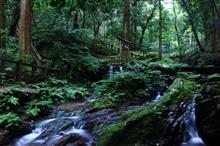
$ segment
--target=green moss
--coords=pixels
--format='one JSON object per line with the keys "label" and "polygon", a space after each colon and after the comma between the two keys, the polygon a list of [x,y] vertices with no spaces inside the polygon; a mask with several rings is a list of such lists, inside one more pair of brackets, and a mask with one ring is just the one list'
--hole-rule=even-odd
{"label": "green moss", "polygon": [[[103,106],[101,105],[102,103],[104,107],[107,103],[107,106],[109,103],[118,104],[123,103],[129,101],[150,100],[151,96],[155,94],[156,94],[156,90],[159,91],[163,90],[165,88],[165,84],[162,79],[160,72],[137,73],[136,73],[137,72],[126,72],[122,74],[116,74],[112,80],[102,80],[94,84],[93,83],[94,93],[98,99],[93,105],[98,106],[96,105]],[[152,92],[151,89],[155,89],[155,93]]]}
{"label": "green moss", "polygon": [[210,75],[209,74],[208,78],[210,81],[215,80],[220,80],[220,74],[218,73]]}
{"label": "green moss", "polygon": [[106,100],[105,98],[103,99],[99,99],[95,102],[93,104],[93,108],[100,109],[102,109],[114,106],[115,104],[109,100]]}
{"label": "green moss", "polygon": [[159,140],[160,134],[166,126],[167,122],[164,118],[165,113],[169,112],[169,106],[175,106],[182,101],[186,101],[192,98],[195,90],[196,86],[195,82],[181,79],[176,79],[170,87],[162,100],[158,103],[151,103],[144,106],[138,109],[132,111],[127,114],[122,116],[120,121],[116,124],[107,127],[100,140],[97,146],[131,146],[137,143],[140,144],[150,144],[155,145]]}

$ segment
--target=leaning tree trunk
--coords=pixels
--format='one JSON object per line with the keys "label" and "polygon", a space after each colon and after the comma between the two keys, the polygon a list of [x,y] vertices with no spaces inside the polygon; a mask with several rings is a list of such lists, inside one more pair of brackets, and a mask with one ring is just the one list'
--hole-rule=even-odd
{"label": "leaning tree trunk", "polygon": [[196,42],[201,52],[204,52],[205,50],[202,45],[199,39],[195,25],[193,21],[193,15],[191,11],[190,10],[189,6],[185,0],[182,0],[182,2],[183,6],[188,14],[189,18],[189,21],[191,25],[194,36],[196,40]]}
{"label": "leaning tree trunk", "polygon": [[6,0],[0,0],[0,48],[5,48],[5,33],[6,19]]}
{"label": "leaning tree trunk", "polygon": [[20,19],[21,22],[20,23],[19,40],[20,42],[19,41],[20,47],[20,53],[23,55],[28,55],[31,47],[31,30],[32,14],[32,0],[21,0],[21,4]]}

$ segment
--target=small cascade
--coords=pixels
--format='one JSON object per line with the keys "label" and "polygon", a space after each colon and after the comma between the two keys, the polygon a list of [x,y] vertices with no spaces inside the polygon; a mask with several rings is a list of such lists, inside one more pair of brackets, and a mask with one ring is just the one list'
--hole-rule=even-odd
{"label": "small cascade", "polygon": [[205,146],[204,142],[203,141],[200,137],[197,130],[196,123],[195,109],[196,105],[195,99],[193,99],[192,103],[187,107],[187,111],[185,112],[183,116],[184,116],[184,121],[186,125],[186,131],[187,135],[184,138],[184,142],[179,146]]}
{"label": "small cascade", "polygon": [[[45,120],[36,125],[36,128],[32,131],[33,132],[22,137],[15,142],[14,146],[53,146],[61,144],[69,138],[71,140],[74,140],[70,142],[76,144],[79,143],[77,142],[82,143],[86,146],[90,146],[94,145],[94,141],[92,136],[88,131],[83,129],[83,123],[80,123],[81,118],[78,116],[71,116],[67,117],[61,117]],[[65,125],[64,127],[62,126]]]}
{"label": "small cascade", "polygon": [[112,80],[113,78],[114,70],[113,72],[114,67],[111,65],[109,68],[109,79]]}
{"label": "small cascade", "polygon": [[158,92],[156,97],[154,98],[153,102],[159,102],[162,98],[162,96],[160,92]]}
{"label": "small cascade", "polygon": [[38,137],[43,133],[43,127],[44,127],[49,123],[55,120],[53,119],[50,119],[40,122],[32,132],[32,133],[29,134],[24,136],[16,142],[15,146],[25,146],[32,142],[34,140]]}
{"label": "small cascade", "polygon": [[123,71],[123,68],[124,67],[120,66],[120,72],[121,74],[125,71]]}

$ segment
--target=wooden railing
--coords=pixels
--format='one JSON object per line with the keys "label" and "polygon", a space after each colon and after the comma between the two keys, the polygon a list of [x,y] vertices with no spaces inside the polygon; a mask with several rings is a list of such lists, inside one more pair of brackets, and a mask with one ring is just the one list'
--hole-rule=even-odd
{"label": "wooden railing", "polygon": [[[11,60],[6,58],[0,58],[0,71],[4,71],[6,63],[11,65],[15,65],[14,72],[10,72],[10,75],[11,73],[13,77],[14,75],[15,80],[18,81],[22,79],[27,80],[34,80],[32,81],[39,80],[45,80],[49,77],[48,76],[53,74],[54,75],[58,76],[59,78],[63,78],[64,74],[64,71],[62,69],[58,69],[50,68],[39,66],[35,64],[24,63],[20,61]],[[31,70],[30,74],[29,74],[22,72],[22,67],[30,67],[31,69]]]}
{"label": "wooden railing", "polygon": [[32,56],[35,62],[38,66],[41,66],[42,64],[42,58],[36,49],[33,45],[34,44],[31,44],[31,48],[30,48]]}

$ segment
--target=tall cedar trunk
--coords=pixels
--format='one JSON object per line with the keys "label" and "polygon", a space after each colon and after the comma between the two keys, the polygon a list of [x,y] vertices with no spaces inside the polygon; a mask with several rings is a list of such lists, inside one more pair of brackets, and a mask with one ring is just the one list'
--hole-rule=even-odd
{"label": "tall cedar trunk", "polygon": [[137,15],[138,5],[138,1],[136,0],[134,2],[135,11],[137,11],[135,12],[134,23],[133,27],[134,33],[134,39],[133,37],[134,46],[132,47],[136,48],[137,46],[137,33],[138,19],[138,13]]}
{"label": "tall cedar trunk", "polygon": [[174,25],[176,33],[176,35],[178,46],[180,49],[180,57],[182,54],[182,49],[180,39],[180,37],[177,24],[177,16],[175,6],[175,0],[173,0],[173,5],[174,19]]}
{"label": "tall cedar trunk", "polygon": [[130,0],[125,0],[125,6],[124,13],[124,17],[125,29],[124,27],[125,31],[124,29],[125,33],[125,39],[129,41],[131,40],[130,25]]}
{"label": "tall cedar trunk", "polygon": [[162,34],[163,36],[162,31],[162,9],[161,0],[159,0],[159,60],[163,59],[162,58]]}
{"label": "tall cedar trunk", "polygon": [[4,36],[5,38],[5,33],[6,19],[6,0],[0,0],[0,48],[5,48],[5,40]]}
{"label": "tall cedar trunk", "polygon": [[25,55],[29,54],[29,51],[31,47],[31,31],[32,9],[32,0],[21,0],[21,9],[20,13],[21,19],[19,35],[20,36],[19,41],[20,39],[20,50],[21,54]]}
{"label": "tall cedar trunk", "polygon": [[190,10],[189,6],[185,0],[182,0],[183,5],[188,14],[190,23],[192,28],[193,33],[196,40],[197,45],[202,53],[203,52],[205,51],[205,50],[202,45],[199,39],[196,29],[195,25],[194,25],[192,12]]}
{"label": "tall cedar trunk", "polygon": [[[130,25],[130,0],[124,0],[124,32],[125,40],[126,40],[130,42],[131,38]],[[129,57],[129,55],[130,45],[131,44],[128,43],[124,44],[124,45],[122,49],[121,56],[122,62],[128,62],[129,60],[130,55]]]}

